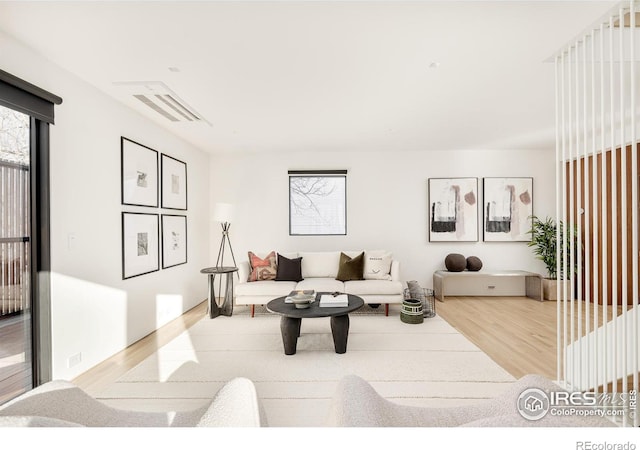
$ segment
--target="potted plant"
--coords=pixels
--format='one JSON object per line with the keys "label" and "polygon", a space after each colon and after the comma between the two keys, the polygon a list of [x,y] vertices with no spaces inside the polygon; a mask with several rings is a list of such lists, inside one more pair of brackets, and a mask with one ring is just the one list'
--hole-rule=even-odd
{"label": "potted plant", "polygon": [[[565,280],[563,272],[563,259],[564,255],[563,248],[566,252],[567,258],[570,258],[571,242],[567,240],[566,248],[561,246],[558,252],[556,238],[557,226],[554,219],[547,217],[544,221],[535,216],[532,216],[532,226],[528,233],[531,235],[531,240],[527,245],[534,248],[534,255],[544,263],[549,276],[543,279],[543,297],[547,300],[557,300],[557,288],[558,278],[562,281],[570,280],[570,273],[575,271],[576,268],[574,260],[574,270],[569,273]],[[563,242],[563,235],[564,227],[562,221],[560,221],[560,242]],[[574,247],[578,245],[577,231],[573,229]],[[557,273],[558,266],[557,265],[558,257],[560,261],[560,274]]]}

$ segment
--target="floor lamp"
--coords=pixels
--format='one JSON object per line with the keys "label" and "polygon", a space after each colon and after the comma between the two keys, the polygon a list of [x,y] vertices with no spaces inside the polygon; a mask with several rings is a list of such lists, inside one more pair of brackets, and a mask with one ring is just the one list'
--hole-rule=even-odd
{"label": "floor lamp", "polygon": [[231,244],[229,235],[230,225],[231,227],[232,212],[233,208],[231,204],[225,203],[218,203],[214,205],[213,220],[221,223],[222,231],[222,237],[216,262],[216,268],[222,268],[224,265],[224,254],[227,246],[228,246],[235,268],[237,265]]}
{"label": "floor lamp", "polygon": [[[212,220],[216,221],[221,223],[222,231],[222,237],[215,267],[211,268],[203,269],[204,273],[209,273],[209,293],[208,297],[209,307],[209,317],[213,318],[220,315],[231,316],[233,311],[233,271],[239,279],[238,270],[229,235],[231,217],[232,215],[232,205],[225,203],[218,203],[214,205]],[[224,254],[228,245],[234,266],[224,266]],[[225,276],[225,290],[222,305],[218,307],[218,298],[222,293],[222,277]],[[218,297],[215,293],[215,277],[218,276]]]}

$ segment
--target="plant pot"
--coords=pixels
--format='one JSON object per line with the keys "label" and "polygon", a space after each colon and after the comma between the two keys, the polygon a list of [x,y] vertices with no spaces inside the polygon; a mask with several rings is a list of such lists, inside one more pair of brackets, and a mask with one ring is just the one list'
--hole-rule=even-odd
{"label": "plant pot", "polygon": [[[557,286],[559,282],[562,285],[560,286],[561,292],[566,287],[568,293],[569,291],[569,280],[559,280],[555,279],[543,278],[542,282],[543,286],[543,296],[544,300],[556,301],[558,300],[557,293]],[[562,284],[563,282],[565,285],[564,287]]]}

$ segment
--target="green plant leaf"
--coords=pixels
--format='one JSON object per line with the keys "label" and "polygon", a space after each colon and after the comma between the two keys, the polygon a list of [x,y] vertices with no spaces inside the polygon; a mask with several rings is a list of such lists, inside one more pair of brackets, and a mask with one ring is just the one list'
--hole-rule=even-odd
{"label": "green plant leaf", "polygon": [[[570,264],[571,258],[571,239],[564,240],[564,227],[562,221],[558,222],[560,226],[559,241],[565,244],[560,246],[558,252],[558,241],[557,226],[555,220],[549,217],[542,220],[535,216],[531,216],[532,222],[532,227],[527,233],[531,235],[531,239],[527,245],[533,248],[534,255],[545,264],[549,277],[553,279],[564,278],[563,270],[564,266],[564,258],[566,253],[567,263]],[[573,237],[573,248],[578,250],[578,237],[576,229],[574,225],[573,229],[569,229],[569,235]],[[573,270],[569,270],[568,279],[577,269],[577,261],[573,260],[574,264]],[[557,273],[558,269],[558,261],[560,261],[560,274]]]}

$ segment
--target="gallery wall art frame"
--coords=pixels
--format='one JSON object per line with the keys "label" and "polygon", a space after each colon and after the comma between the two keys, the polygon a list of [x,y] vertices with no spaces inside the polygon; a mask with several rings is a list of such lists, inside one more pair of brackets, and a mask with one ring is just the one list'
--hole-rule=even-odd
{"label": "gallery wall art frame", "polygon": [[529,231],[532,225],[533,207],[533,177],[488,177],[483,179],[483,238],[485,242],[529,242],[531,238]]}
{"label": "gallery wall art frame", "polygon": [[347,170],[289,170],[289,235],[294,236],[347,235]]}
{"label": "gallery wall art frame", "polygon": [[165,209],[183,210],[187,210],[187,163],[165,154],[161,154],[161,207]]}
{"label": "gallery wall art frame", "polygon": [[154,207],[158,208],[159,188],[158,169],[159,157],[159,153],[155,150],[125,137],[121,136],[121,203],[124,205]]}
{"label": "gallery wall art frame", "polygon": [[430,242],[478,242],[478,178],[464,177],[460,178],[428,178],[428,226]]}
{"label": "gallery wall art frame", "polygon": [[162,268],[165,269],[187,263],[187,216],[183,215],[162,214],[161,219],[162,241]]}
{"label": "gallery wall art frame", "polygon": [[122,212],[122,276],[123,280],[154,272],[159,270],[159,245],[160,241],[159,224],[159,215],[155,214],[135,212]]}

